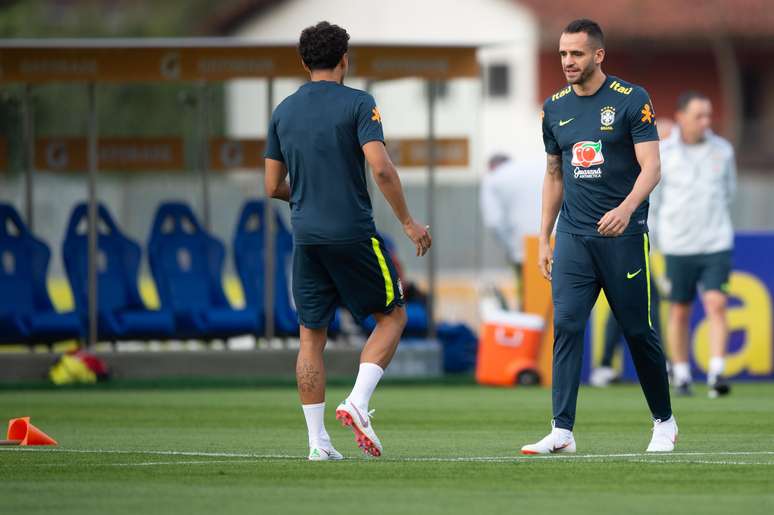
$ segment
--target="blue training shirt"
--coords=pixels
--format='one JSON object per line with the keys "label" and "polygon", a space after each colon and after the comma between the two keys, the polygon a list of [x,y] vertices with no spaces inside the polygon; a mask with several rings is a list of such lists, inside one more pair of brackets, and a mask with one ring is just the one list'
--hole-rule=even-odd
{"label": "blue training shirt", "polygon": [[265,157],[284,162],[289,172],[291,220],[295,242],[302,245],[311,244],[349,243],[368,239],[376,233],[365,173],[365,159],[362,146],[371,141],[384,141],[381,117],[372,95],[331,81],[316,81],[304,84],[275,109],[268,130]]}
{"label": "blue training shirt", "polygon": [[[641,87],[609,75],[598,91],[589,96],[578,96],[569,85],[551,96],[544,102],[542,128],[546,154],[561,155],[564,196],[556,231],[582,235],[598,236],[597,223],[605,213],[617,207],[630,193],[641,170],[635,154],[634,145],[641,142],[658,140],[653,106],[646,91]],[[624,235],[647,232],[648,203],[646,199],[633,213]]]}

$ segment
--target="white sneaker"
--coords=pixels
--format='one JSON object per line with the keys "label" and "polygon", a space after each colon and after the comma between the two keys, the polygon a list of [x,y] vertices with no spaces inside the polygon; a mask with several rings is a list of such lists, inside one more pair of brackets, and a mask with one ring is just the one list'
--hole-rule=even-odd
{"label": "white sneaker", "polygon": [[673,415],[668,420],[662,421],[658,419],[654,421],[653,433],[651,441],[645,452],[670,452],[674,450],[678,435],[678,427]]}
{"label": "white sneaker", "polygon": [[541,440],[534,444],[526,445],[521,448],[521,453],[525,455],[532,455],[558,453],[576,453],[576,444],[572,432],[565,429],[553,428],[551,432]]}
{"label": "white sneaker", "polygon": [[332,447],[322,447],[316,446],[310,448],[310,452],[308,458],[309,461],[318,461],[337,460],[341,460],[344,458],[342,454]]}
{"label": "white sneaker", "polygon": [[371,416],[374,410],[367,412],[357,407],[347,399],[336,408],[336,419],[340,421],[344,427],[349,427],[353,430],[357,444],[365,453],[375,457],[382,456],[383,448],[379,439],[374,432],[371,422]]}
{"label": "white sneaker", "polygon": [[618,376],[617,372],[612,367],[599,367],[593,369],[589,381],[592,386],[597,387],[608,387]]}

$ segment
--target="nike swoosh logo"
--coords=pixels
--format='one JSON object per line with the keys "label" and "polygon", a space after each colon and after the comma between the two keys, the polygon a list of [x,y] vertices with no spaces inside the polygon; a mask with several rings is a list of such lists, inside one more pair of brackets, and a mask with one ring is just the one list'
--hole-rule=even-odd
{"label": "nike swoosh logo", "polygon": [[560,120],[559,122],[559,126],[561,127],[565,125],[570,123],[570,122],[574,120],[574,117],[567,120]]}
{"label": "nike swoosh logo", "polygon": [[368,421],[364,419],[358,409],[352,404],[353,405],[351,405],[354,410],[360,421],[362,426],[365,428],[367,428],[369,424]]}
{"label": "nike swoosh logo", "polygon": [[319,449],[323,452],[328,456],[332,455],[331,454],[330,452],[324,449]]}
{"label": "nike swoosh logo", "polygon": [[632,273],[627,273],[627,279],[631,279],[637,276],[642,270],[643,269],[638,269],[636,272]]}
{"label": "nike swoosh logo", "polygon": [[560,446],[554,446],[552,450],[551,451],[552,453],[563,449],[569,446],[570,444],[570,442],[568,442]]}

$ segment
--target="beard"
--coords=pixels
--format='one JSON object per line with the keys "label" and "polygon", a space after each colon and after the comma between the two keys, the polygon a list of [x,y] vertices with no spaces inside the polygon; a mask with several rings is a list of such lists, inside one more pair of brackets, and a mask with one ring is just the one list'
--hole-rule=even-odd
{"label": "beard", "polygon": [[576,79],[572,80],[568,80],[568,84],[576,84],[581,85],[585,83],[591,76],[594,72],[596,66],[592,60],[586,68],[582,70]]}

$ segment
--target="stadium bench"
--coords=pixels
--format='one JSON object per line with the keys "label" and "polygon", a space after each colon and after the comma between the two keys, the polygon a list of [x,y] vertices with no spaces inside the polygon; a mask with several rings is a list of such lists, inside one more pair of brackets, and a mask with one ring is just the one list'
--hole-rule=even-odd
{"label": "stadium bench", "polygon": [[[138,289],[138,273],[142,254],[140,246],[122,233],[105,207],[101,203],[98,207],[98,282],[98,340],[124,340],[168,339],[174,335],[174,319],[171,312],[166,310],[148,310],[143,302]],[[87,204],[81,203],[74,208],[69,220],[62,248],[63,260],[80,318],[86,325],[88,314],[88,247]]]}
{"label": "stadium bench", "polygon": [[258,330],[256,315],[252,311],[233,309],[225,296],[221,276],[224,262],[225,250],[223,244],[205,231],[189,207],[184,203],[171,202],[160,204],[154,219],[148,246],[149,263],[157,288],[162,308],[171,310],[175,316],[176,336],[182,338],[214,339],[254,333]]}
{"label": "stadium bench", "polygon": [[[255,200],[244,203],[236,228],[233,243],[235,269],[241,282],[247,307],[257,315],[259,331],[263,334],[265,322],[264,289],[266,284],[264,259],[265,255],[265,244],[264,201]],[[297,335],[299,330],[296,314],[291,304],[288,265],[292,257],[293,245],[292,237],[278,213],[274,212],[276,231],[275,248],[274,319],[276,334],[280,336]]]}
{"label": "stadium bench", "polygon": [[71,339],[81,339],[82,333],[80,321],[74,312],[60,313],[55,310],[48,293],[46,282],[50,251],[46,244],[32,235],[14,208],[8,204],[0,204],[0,297],[0,343],[51,343]]}

